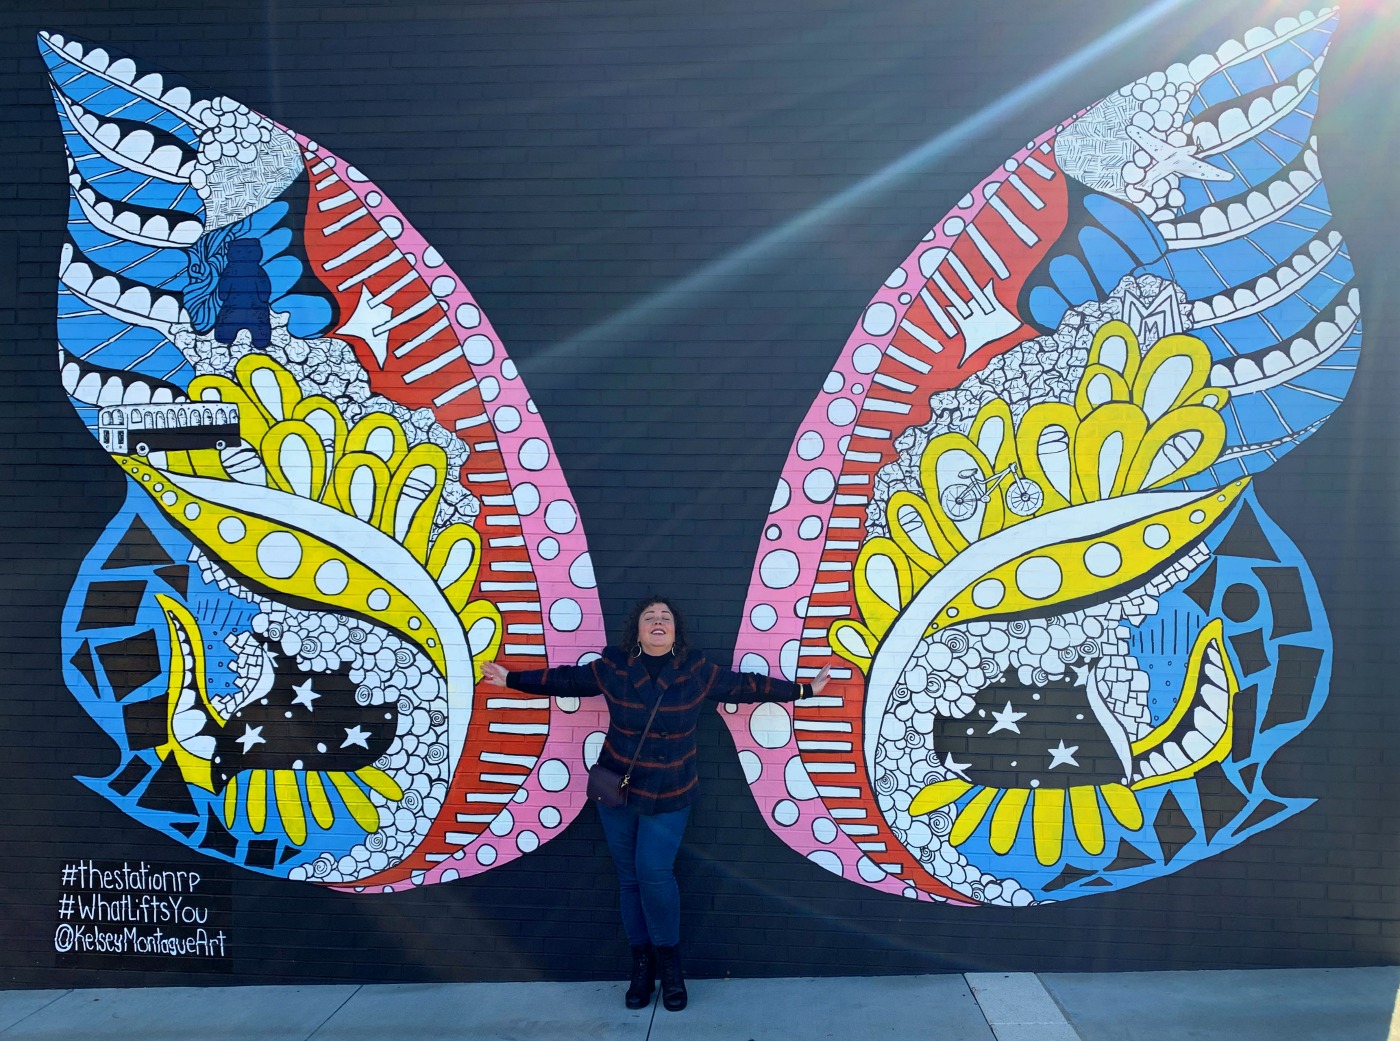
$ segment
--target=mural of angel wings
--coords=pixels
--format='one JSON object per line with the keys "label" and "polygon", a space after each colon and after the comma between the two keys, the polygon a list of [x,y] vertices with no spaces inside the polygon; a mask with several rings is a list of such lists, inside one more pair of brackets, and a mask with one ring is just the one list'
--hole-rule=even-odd
{"label": "mural of angel wings", "polygon": [[47,33],[40,38],[67,150],[71,199],[58,296],[59,373],[79,416],[128,477],[128,500],[86,562],[65,611],[66,682],[121,752],[116,771],[85,782],[136,819],[197,850],[268,874],[375,892],[468,876],[533,850],[576,816],[584,800],[573,778],[603,734],[599,709],[479,688],[476,664],[502,655],[520,664],[572,663],[604,642],[593,573],[576,508],[528,392],[495,332],[463,283],[371,180],[330,151],[240,104],[77,41]]}
{"label": "mural of angel wings", "polygon": [[774,497],[752,578],[735,657],[749,668],[807,678],[834,653],[846,666],[819,700],[725,712],[765,822],[789,846],[850,881],[915,899],[1014,905],[1093,894],[1159,876],[1239,843],[1309,804],[1269,793],[1260,769],[1316,716],[1327,690],[1332,640],[1307,563],[1254,499],[1251,480],[1323,424],[1348,390],[1361,344],[1360,306],[1346,247],[1333,226],[1312,135],[1321,66],[1338,16],[1326,9],[1253,29],[1210,54],[1148,74],[1032,141],[972,189],[888,277],[865,310],[798,432]]}
{"label": "mural of angel wings", "polygon": [[[1334,12],[1322,10],[1249,31],[1212,54],[1147,75],[1034,140],[967,194],[892,273],[865,310],[795,438],[761,539],[735,665],[807,679],[835,653],[839,677],[817,700],[723,711],[765,821],[788,846],[852,882],[917,899],[1020,905],[1108,890],[1163,874],[1238,843],[1306,806],[1267,791],[1260,767],[1314,718],[1326,693],[1332,642],[1308,566],[1252,496],[1251,479],[1319,427],[1347,390],[1360,346],[1359,304],[1344,243],[1332,226],[1310,130]],[[243,106],[88,44],[47,33],[40,39],[69,156],[70,218],[59,272],[59,373],[80,417],[127,476],[128,500],[84,565],[64,615],[65,681],[121,754],[114,772],[84,781],[141,823],[206,854],[273,875],[374,893],[465,877],[533,850],[575,817],[604,723],[597,709],[477,687],[476,663],[503,654],[521,665],[575,662],[605,641],[586,542],[546,430],[500,340],[458,276],[366,176],[321,145]]]}

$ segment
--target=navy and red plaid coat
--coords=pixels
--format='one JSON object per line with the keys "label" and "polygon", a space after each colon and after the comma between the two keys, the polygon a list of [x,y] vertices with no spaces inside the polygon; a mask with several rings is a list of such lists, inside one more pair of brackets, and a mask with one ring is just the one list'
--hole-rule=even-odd
{"label": "navy and red plaid coat", "polygon": [[666,665],[654,682],[643,661],[611,646],[588,664],[509,673],[509,686],[522,692],[560,697],[605,696],[611,721],[598,762],[621,774],[625,773],[658,697],[662,700],[651,729],[633,769],[627,804],[640,814],[677,811],[690,805],[698,785],[696,731],[703,703],[791,702],[799,699],[800,685],[781,679],[724,669],[708,661],[702,652],[691,650]]}

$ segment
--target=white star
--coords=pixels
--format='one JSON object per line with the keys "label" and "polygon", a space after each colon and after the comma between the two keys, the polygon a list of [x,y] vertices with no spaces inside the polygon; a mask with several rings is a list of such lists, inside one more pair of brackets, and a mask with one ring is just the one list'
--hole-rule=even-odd
{"label": "white star", "polygon": [[299,704],[314,712],[313,701],[322,696],[312,690],[312,679],[308,678],[303,684],[293,685],[293,689],[296,693],[292,700],[292,704]]}
{"label": "white star", "polygon": [[245,734],[235,740],[243,746],[243,754],[250,752],[255,745],[266,743],[265,739],[261,735],[263,727],[261,726],[255,728],[245,723]]}
{"label": "white star", "polygon": [[1005,729],[1020,735],[1018,722],[1026,717],[1027,712],[1016,712],[1009,700],[1002,712],[992,711],[992,717],[997,721],[986,733],[992,734]]}
{"label": "white star", "polygon": [[965,772],[971,765],[970,763],[957,763],[953,758],[952,753],[948,753],[945,758],[943,765],[946,770],[967,780]]}
{"label": "white star", "polygon": [[344,748],[354,745],[358,745],[368,751],[368,738],[371,736],[369,732],[365,731],[358,725],[352,728],[345,728],[346,738],[340,747]]}
{"label": "white star", "polygon": [[1062,738],[1058,747],[1046,750],[1053,757],[1047,769],[1053,769],[1057,766],[1064,765],[1079,766],[1074,757],[1080,746],[1072,746],[1066,747]]}

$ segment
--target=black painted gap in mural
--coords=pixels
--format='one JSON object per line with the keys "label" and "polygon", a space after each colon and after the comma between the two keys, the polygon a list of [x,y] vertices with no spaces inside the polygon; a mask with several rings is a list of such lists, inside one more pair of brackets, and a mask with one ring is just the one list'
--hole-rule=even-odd
{"label": "black painted gap in mural", "polygon": [[1323,653],[1318,648],[1284,645],[1279,648],[1275,680],[1260,733],[1269,731],[1278,726],[1301,722],[1306,717],[1316,683]]}
{"label": "black painted gap in mural", "polygon": [[1208,842],[1213,840],[1215,835],[1228,826],[1247,804],[1247,798],[1231,780],[1219,764],[1211,764],[1199,772],[1195,778],[1201,803],[1203,828]]}
{"label": "black painted gap in mural", "polygon": [[1297,569],[1292,567],[1255,567],[1254,571],[1266,588],[1274,621],[1271,637],[1275,639],[1312,630],[1313,623],[1301,577]]}
{"label": "black painted gap in mural", "polygon": [[1168,791],[1161,804],[1153,821],[1154,831],[1161,846],[1164,863],[1170,863],[1178,853],[1196,837],[1196,830],[1187,818],[1174,794]]}
{"label": "black painted gap in mural", "polygon": [[1279,562],[1270,541],[1263,531],[1251,506],[1247,502],[1242,505],[1238,514],[1216,550],[1217,554],[1222,555],[1257,559]]}
{"label": "black painted gap in mural", "polygon": [[1246,632],[1230,635],[1229,640],[1243,675],[1248,676],[1267,668],[1269,661],[1264,645],[1262,630],[1251,630]]}
{"label": "black painted gap in mural", "polygon": [[138,611],[146,588],[146,581],[94,581],[89,585],[77,629],[82,630],[112,628],[135,625]]}
{"label": "black painted gap in mural", "polygon": [[102,565],[103,570],[137,567],[156,567],[170,565],[175,562],[160,544],[142,518],[134,517],[126,532]]}
{"label": "black painted gap in mural", "polygon": [[161,664],[158,646],[154,631],[148,630],[122,640],[102,645],[97,648],[97,654],[114,696],[120,700],[146,685],[161,675]]}

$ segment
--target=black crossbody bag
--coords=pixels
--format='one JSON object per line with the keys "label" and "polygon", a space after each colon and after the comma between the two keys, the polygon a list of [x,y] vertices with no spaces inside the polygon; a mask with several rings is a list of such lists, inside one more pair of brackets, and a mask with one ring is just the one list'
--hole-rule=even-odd
{"label": "black crossbody bag", "polygon": [[589,769],[586,793],[589,800],[611,808],[617,808],[626,804],[632,771],[651,729],[656,713],[665,694],[663,689],[652,709],[645,728],[624,774],[620,774],[597,762]]}

